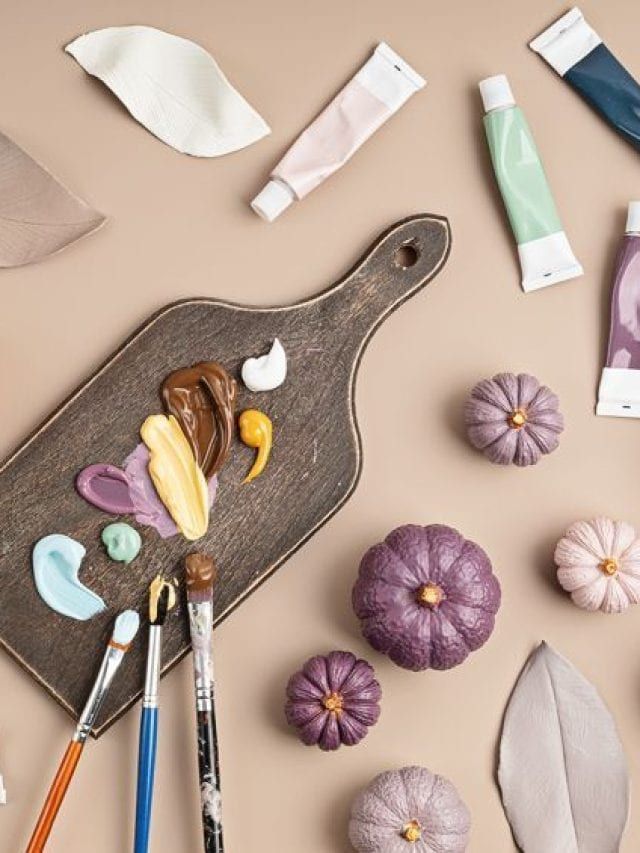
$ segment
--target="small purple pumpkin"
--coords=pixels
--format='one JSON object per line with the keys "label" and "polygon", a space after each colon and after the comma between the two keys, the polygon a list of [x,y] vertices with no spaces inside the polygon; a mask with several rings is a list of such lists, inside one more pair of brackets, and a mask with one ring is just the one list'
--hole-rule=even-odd
{"label": "small purple pumpkin", "polygon": [[482,451],[492,462],[505,465],[513,463],[519,466],[535,465],[542,456],[550,453],[557,448],[564,423],[557,396],[534,377],[527,374],[500,373],[492,378],[480,381],[473,389],[465,405],[464,414],[468,436],[473,446]]}
{"label": "small purple pumpkin", "polygon": [[438,524],[426,526],[406,525],[393,530],[384,541],[370,548],[363,558],[352,596],[354,611],[360,620],[364,636],[375,649],[387,655],[399,666],[416,671],[430,668],[444,670],[461,664],[472,651],[482,646],[491,635],[501,599],[501,590],[487,555],[478,545],[466,539],[453,528]]}
{"label": "small purple pumpkin", "polygon": [[467,848],[471,823],[469,812],[453,784],[443,777],[435,775],[426,768],[415,766],[381,773],[358,795],[352,806],[349,827],[349,837],[354,848],[361,853],[411,853],[463,853]]}
{"label": "small purple pumpkin", "polygon": [[311,657],[289,680],[286,690],[287,698],[285,712],[288,723],[297,729],[300,739],[307,745],[317,745],[323,750],[336,750],[343,744],[349,746],[355,745],[365,737],[369,727],[377,722],[380,712],[381,689],[371,665],[347,651],[334,651],[327,655]]}

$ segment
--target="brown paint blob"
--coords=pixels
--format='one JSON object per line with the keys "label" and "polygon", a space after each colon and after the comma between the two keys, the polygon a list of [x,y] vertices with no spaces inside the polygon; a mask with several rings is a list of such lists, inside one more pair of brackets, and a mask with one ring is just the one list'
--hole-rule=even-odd
{"label": "brown paint blob", "polygon": [[193,451],[197,463],[208,480],[221,469],[228,455],[234,433],[234,414],[237,385],[235,381],[220,364],[213,362],[202,362],[187,368],[179,369],[168,376],[163,382],[161,392],[166,411],[177,419]]}

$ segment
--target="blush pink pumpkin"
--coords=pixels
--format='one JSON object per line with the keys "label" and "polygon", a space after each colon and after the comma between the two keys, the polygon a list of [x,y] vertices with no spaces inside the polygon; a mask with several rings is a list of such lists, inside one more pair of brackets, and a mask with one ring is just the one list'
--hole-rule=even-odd
{"label": "blush pink pumpkin", "polygon": [[564,589],[571,593],[572,599],[577,606],[590,611],[600,610],[606,613],[620,613],[640,601],[640,542],[633,527],[626,523],[602,517],[589,521],[578,521],[571,525],[556,546],[555,557],[558,581]]}
{"label": "blush pink pumpkin", "polygon": [[423,767],[414,766],[381,773],[358,795],[352,806],[349,827],[349,837],[354,848],[361,853],[464,853],[469,842],[470,824],[469,811],[451,782]]}
{"label": "blush pink pumpkin", "polygon": [[560,434],[564,427],[563,417],[559,410],[559,398],[547,387],[542,385],[535,377],[525,374],[500,373],[491,379],[482,380],[474,387],[465,405],[464,414],[469,441],[494,463],[505,465],[512,463],[519,466],[529,466],[537,463],[543,455],[551,453],[558,446]]}
{"label": "blush pink pumpkin", "polygon": [[371,665],[349,652],[343,651],[334,651],[325,656],[318,655],[308,660],[300,671],[290,677],[286,690],[287,698],[285,709],[287,721],[298,730],[299,738],[307,745],[317,745],[323,750],[336,750],[342,745],[353,746],[364,738],[369,728],[377,722],[380,712],[381,689]]}
{"label": "blush pink pumpkin", "polygon": [[501,590],[487,554],[476,544],[451,527],[436,524],[427,526],[405,525],[394,530],[382,542],[370,548],[361,561],[358,578],[352,592],[353,609],[360,620],[364,636],[376,650],[388,655],[399,666],[416,671],[430,668],[444,670],[461,664],[472,651],[481,647],[492,633],[501,598]]}

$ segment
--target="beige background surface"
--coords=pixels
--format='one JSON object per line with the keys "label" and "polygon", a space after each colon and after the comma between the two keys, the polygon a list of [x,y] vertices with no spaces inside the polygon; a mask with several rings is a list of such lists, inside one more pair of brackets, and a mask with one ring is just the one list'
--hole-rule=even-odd
{"label": "beige background surface", "polygon": [[[327,0],[323,3],[69,0],[5,3],[0,19],[0,98],[3,129],[112,220],[102,231],[45,263],[0,274],[0,453],[4,455],[150,312],[178,297],[204,295],[262,304],[281,303],[311,294],[339,276],[384,227],[409,213],[427,211],[449,215],[454,233],[451,259],[434,284],[391,317],[374,338],[363,361],[356,396],[365,456],[362,482],[346,507],[215,633],[227,849],[231,853],[347,853],[346,820],[354,792],[381,769],[419,762],[453,779],[473,813],[472,853],[507,853],[514,848],[493,779],[495,751],[505,702],[526,656],[543,637],[571,659],[598,687],[618,721],[636,791],[624,851],[640,847],[640,704],[639,611],[618,618],[581,613],[555,585],[551,558],[554,543],[570,521],[603,513],[640,525],[638,474],[639,422],[595,418],[594,401],[606,341],[613,258],[628,199],[640,196],[638,155],[612,132],[525,45],[566,7],[556,2],[401,2]],[[502,583],[504,601],[493,640],[459,669],[446,673],[404,673],[366,647],[350,609],[350,591],[362,552],[396,525],[408,521],[450,523],[487,548]],[[126,23],[147,23],[197,40],[213,53],[230,78],[273,127],[273,134],[251,148],[216,161],[193,160],[166,147],[135,123],[113,97],[61,51],[64,44],[85,30]],[[428,78],[428,85],[336,176],[271,227],[259,220],[246,205],[292,139],[383,38]],[[526,296],[520,291],[516,254],[488,166],[476,82],[484,76],[505,71],[532,125],[571,241],[587,272],[584,278]],[[334,648],[349,648],[373,661],[385,694],[381,721],[362,745],[330,755],[301,747],[282,721],[285,678],[309,655]],[[1,853],[23,849],[69,734],[69,720],[32,680],[4,655],[0,657],[0,763],[10,800],[0,811]],[[533,470],[496,469],[467,446],[460,425],[461,402],[475,380],[502,369],[531,371],[559,392],[568,425],[559,450]],[[52,836],[51,853],[117,853],[131,849],[139,713],[135,710],[87,750]],[[162,723],[152,850],[192,853],[200,849],[190,663],[187,659],[162,684]],[[581,8],[622,59],[640,76],[637,42],[640,8],[633,0],[584,1]]]}

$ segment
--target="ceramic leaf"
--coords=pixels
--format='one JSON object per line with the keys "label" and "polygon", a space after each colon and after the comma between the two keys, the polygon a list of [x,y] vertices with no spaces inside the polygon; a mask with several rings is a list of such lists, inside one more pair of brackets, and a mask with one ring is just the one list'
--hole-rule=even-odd
{"label": "ceramic leaf", "polygon": [[500,748],[499,779],[505,810],[517,842],[524,853],[617,853],[628,816],[629,800],[629,779],[625,758],[613,718],[595,689],[570,662],[543,642],[532,654],[519,678],[506,711]]}
{"label": "ceramic leaf", "polygon": [[69,191],[42,166],[5,134],[0,133],[0,267],[14,267],[41,260],[99,228],[105,221],[105,217]]}
{"label": "ceramic leaf", "polygon": [[115,93],[135,119],[161,140],[181,152],[197,156],[214,157],[245,147],[268,134],[270,129],[263,119],[230,84],[210,54],[193,42],[151,27],[128,26],[101,29],[79,37],[65,48],[88,73],[98,78]]}

